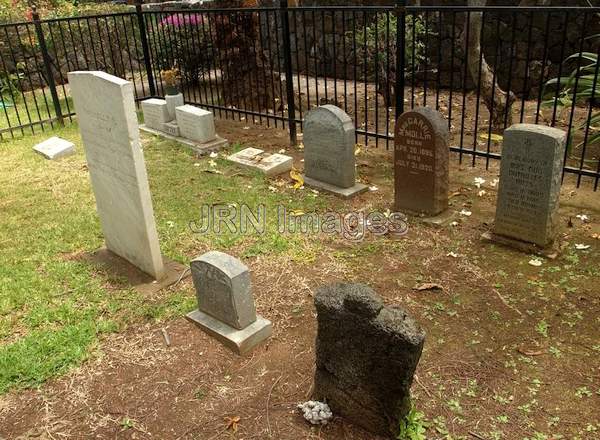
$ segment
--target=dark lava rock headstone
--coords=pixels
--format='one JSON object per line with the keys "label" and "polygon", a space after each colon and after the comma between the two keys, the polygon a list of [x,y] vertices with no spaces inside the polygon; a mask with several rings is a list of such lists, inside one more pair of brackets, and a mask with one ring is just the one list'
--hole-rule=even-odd
{"label": "dark lava rock headstone", "polygon": [[504,133],[498,196],[494,228],[495,234],[545,247],[553,241],[559,198],[563,163],[567,137],[566,133],[560,129],[532,124],[515,124],[507,129]]}
{"label": "dark lava rock headstone", "polygon": [[427,107],[422,107],[403,113],[396,122],[395,135],[394,173],[395,177],[395,208],[400,211],[407,210],[415,213],[435,216],[445,211],[448,207],[449,151],[448,144],[449,132],[447,123],[439,112]]}
{"label": "dark lava rock headstone", "polygon": [[386,307],[379,296],[367,285],[339,283],[318,288],[315,298],[318,324],[316,351],[315,398],[328,403],[334,413],[345,417],[373,433],[396,436],[401,418],[405,417],[410,408],[410,385],[423,348],[425,334],[417,323],[400,308]]}

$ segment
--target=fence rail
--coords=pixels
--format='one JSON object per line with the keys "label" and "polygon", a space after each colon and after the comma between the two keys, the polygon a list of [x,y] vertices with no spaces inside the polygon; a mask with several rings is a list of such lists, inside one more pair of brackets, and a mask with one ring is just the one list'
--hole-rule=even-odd
{"label": "fence rail", "polygon": [[[501,131],[512,123],[522,122],[553,125],[568,132],[571,142],[565,154],[565,174],[574,176],[577,186],[586,181],[596,190],[600,181],[600,143],[594,141],[600,133],[600,125],[594,117],[600,110],[597,96],[598,64],[592,62],[600,53],[600,7],[527,7],[407,6],[400,0],[393,7],[367,6],[289,7],[285,0],[272,7],[240,9],[188,9],[164,11],[143,11],[140,2],[132,12],[42,20],[34,12],[32,22],[0,24],[0,139],[6,139],[52,127],[72,119],[73,111],[67,80],[68,70],[103,70],[134,82],[136,100],[164,96],[166,89],[160,72],[175,66],[181,70],[181,86],[186,102],[210,109],[218,117],[288,128],[293,144],[307,110],[326,103],[338,105],[354,118],[357,142],[389,149],[393,141],[394,121],[405,109],[426,105],[441,111],[447,119],[451,134],[451,148],[461,162],[468,160],[473,166],[483,160],[486,166],[501,157]],[[585,75],[574,75],[568,89],[553,86],[552,78],[564,78],[585,68]]]}

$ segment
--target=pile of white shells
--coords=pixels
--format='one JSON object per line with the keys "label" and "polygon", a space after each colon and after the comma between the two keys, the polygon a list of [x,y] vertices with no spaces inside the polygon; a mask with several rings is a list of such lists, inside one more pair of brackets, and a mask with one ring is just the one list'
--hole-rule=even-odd
{"label": "pile of white shells", "polygon": [[303,412],[303,417],[309,422],[314,425],[326,425],[333,416],[333,415],[329,407],[326,403],[311,400],[301,404],[298,404],[298,409]]}

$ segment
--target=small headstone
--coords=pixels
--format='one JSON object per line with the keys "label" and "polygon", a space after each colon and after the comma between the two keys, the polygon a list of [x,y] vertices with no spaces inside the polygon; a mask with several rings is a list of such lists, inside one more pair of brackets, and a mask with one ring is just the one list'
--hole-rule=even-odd
{"label": "small headstone", "polygon": [[565,132],[556,128],[531,124],[515,124],[504,131],[499,187],[494,229],[495,234],[545,247],[553,241],[558,207],[562,172],[567,136]]}
{"label": "small headstone", "polygon": [[163,277],[165,271],[159,245],[143,153],[140,144],[132,83],[104,72],[92,71],[78,71],[68,73],[69,83],[77,115],[99,217],[107,248],[158,280]]}
{"label": "small headstone", "polygon": [[247,148],[227,157],[228,160],[240,165],[254,169],[263,172],[268,176],[272,176],[291,171],[293,165],[293,158],[289,156],[277,153],[275,154],[269,154],[260,149],[252,148]]}
{"label": "small headstone", "polygon": [[168,113],[170,120],[176,119],[176,114],[175,109],[180,106],[184,106],[184,97],[182,93],[179,93],[175,95],[165,95],[165,99],[167,106]]}
{"label": "small headstone", "polygon": [[449,168],[449,149],[448,145],[449,135],[448,125],[440,113],[427,107],[422,107],[403,113],[396,122],[394,150],[395,200],[395,208],[399,211],[407,210],[414,213],[435,216],[443,212],[448,208]]}
{"label": "small headstone", "polygon": [[176,120],[182,137],[201,143],[209,142],[215,139],[216,135],[213,114],[206,110],[190,105],[184,105],[176,108]]}
{"label": "small headstone", "polygon": [[171,121],[164,124],[163,125],[163,131],[170,136],[179,137],[180,133],[180,131],[176,121]]}
{"label": "small headstone", "polygon": [[368,189],[366,185],[355,182],[355,127],[350,117],[341,109],[332,105],[324,105],[309,112],[305,118],[303,139],[305,155],[305,174],[304,179],[306,184],[343,197],[351,197]]}
{"label": "small headstone", "polygon": [[67,140],[54,136],[38,144],[33,147],[34,151],[42,155],[48,159],[52,160],[71,155],[75,153],[75,147],[73,143]]}
{"label": "small headstone", "polygon": [[158,130],[162,130],[164,124],[171,120],[168,113],[167,104],[165,100],[154,98],[144,100],[141,104],[144,117],[144,124],[148,127]]}
{"label": "small headstone", "polygon": [[249,270],[241,261],[227,254],[216,251],[211,251],[191,261],[191,271],[198,302],[198,309],[188,314],[187,318],[196,324],[203,330],[239,354],[244,354],[271,335],[272,331],[271,322],[257,315],[251,290],[251,284]]}
{"label": "small headstone", "polygon": [[407,415],[410,408],[410,387],[423,347],[425,335],[416,322],[398,307],[386,307],[378,295],[366,285],[337,283],[319,288],[314,296],[317,313],[316,365],[314,395],[316,399],[326,401],[334,414],[343,416],[371,432],[388,436],[398,434],[399,421]]}

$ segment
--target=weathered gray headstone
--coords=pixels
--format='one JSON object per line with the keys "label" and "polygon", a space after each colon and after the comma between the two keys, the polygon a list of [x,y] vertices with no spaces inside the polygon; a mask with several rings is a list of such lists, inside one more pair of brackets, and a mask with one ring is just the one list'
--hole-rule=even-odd
{"label": "weathered gray headstone", "polygon": [[551,127],[529,124],[515,124],[504,131],[499,187],[494,229],[495,234],[545,247],[553,241],[558,207],[562,172],[567,135],[564,131]]}
{"label": "weathered gray headstone", "polygon": [[209,111],[190,105],[183,105],[175,109],[177,124],[179,126],[180,134],[183,137],[201,143],[205,143],[214,140],[216,136],[213,114]]}
{"label": "weathered gray headstone", "polygon": [[40,143],[36,144],[33,148],[36,152],[42,155],[48,159],[52,160],[71,155],[75,153],[75,147],[73,143],[69,141],[56,136],[54,136]]}
{"label": "weathered gray headstone", "polygon": [[170,121],[171,119],[169,115],[167,104],[165,100],[154,98],[144,100],[141,104],[144,117],[144,124],[148,127],[158,130],[162,130],[165,123]]}
{"label": "weathered gray headstone", "polygon": [[314,395],[317,400],[326,400],[334,413],[346,417],[353,422],[374,433],[385,435],[397,435],[400,419],[406,416],[410,408],[410,385],[423,348],[425,335],[416,322],[400,308],[384,306],[379,296],[367,285],[339,283],[318,288],[315,297],[318,326],[316,344],[316,365]]}
{"label": "weathered gray headstone", "polygon": [[251,288],[250,274],[248,268],[239,260],[227,254],[217,251],[211,251],[191,261],[191,271],[198,302],[198,310],[188,314],[187,318],[211,335],[233,350],[241,354],[245,353],[270,336],[272,331],[272,326],[270,321],[256,315]]}
{"label": "weathered gray headstone", "polygon": [[107,248],[155,278],[160,279],[165,272],[160,251],[143,153],[140,144],[132,83],[104,72],[78,71],[68,73],[69,83],[77,115],[99,217]]}
{"label": "weathered gray headstone", "polygon": [[266,153],[263,150],[250,147],[233,154],[227,157],[228,160],[240,165],[260,171],[264,173],[268,176],[272,176],[287,172],[291,170],[293,166],[293,157],[277,153],[273,154]]}
{"label": "weathered gray headstone", "polygon": [[449,149],[448,145],[449,135],[448,124],[440,113],[428,107],[422,107],[403,113],[396,122],[394,148],[395,208],[399,211],[407,210],[415,213],[433,216],[440,214],[448,208],[449,166]]}
{"label": "weathered gray headstone", "polygon": [[355,157],[355,127],[349,116],[341,109],[332,105],[324,105],[309,112],[305,118],[303,139],[305,155],[305,175],[304,180],[307,185],[319,188],[343,197],[350,197],[367,190],[367,186],[356,182]]}

